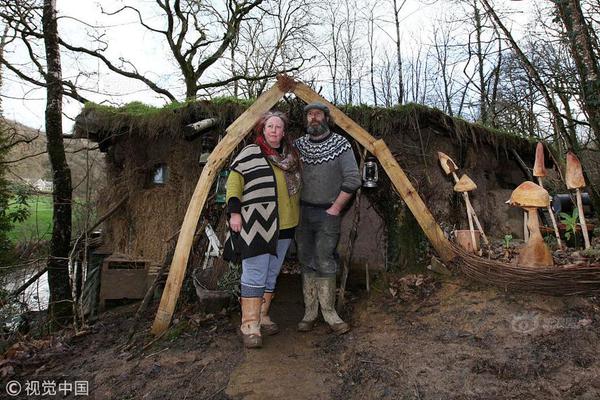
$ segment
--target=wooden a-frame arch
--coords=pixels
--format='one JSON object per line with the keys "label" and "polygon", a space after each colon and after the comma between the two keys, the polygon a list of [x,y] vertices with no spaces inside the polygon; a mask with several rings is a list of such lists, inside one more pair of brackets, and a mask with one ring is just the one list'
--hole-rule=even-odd
{"label": "wooden a-frame arch", "polygon": [[263,94],[241,115],[226,129],[226,134],[211,153],[198,181],[185,215],[161,300],[152,328],[153,335],[160,335],[168,328],[174,312],[186,270],[194,235],[200,215],[213,182],[228,156],[251,130],[264,112],[268,111],[287,93],[292,92],[306,103],[320,102],[328,106],[336,124],[343,129],[377,158],[398,192],[409,208],[440,257],[447,263],[455,257],[448,240],[382,139],[376,139],[336,107],[306,85],[282,74],[277,79],[277,84]]}

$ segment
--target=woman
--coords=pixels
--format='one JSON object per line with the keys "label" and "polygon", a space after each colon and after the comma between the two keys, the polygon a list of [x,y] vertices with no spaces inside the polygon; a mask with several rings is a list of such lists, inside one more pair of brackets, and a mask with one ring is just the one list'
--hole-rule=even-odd
{"label": "woman", "polygon": [[299,195],[301,183],[299,156],[286,132],[288,122],[287,117],[282,112],[267,112],[255,127],[256,137],[255,143],[245,147],[232,162],[227,183],[227,200],[230,229],[240,235],[239,245],[242,261],[241,292],[242,324],[241,329],[245,348],[262,347],[261,327],[264,334],[272,335],[279,331],[277,326],[268,316],[269,308],[274,295],[277,277],[299,220]]}

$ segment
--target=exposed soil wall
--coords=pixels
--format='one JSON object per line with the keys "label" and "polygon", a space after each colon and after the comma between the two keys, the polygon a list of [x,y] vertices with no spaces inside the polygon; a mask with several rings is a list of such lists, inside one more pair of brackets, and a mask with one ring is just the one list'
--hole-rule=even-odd
{"label": "exposed soil wall", "polygon": [[[107,189],[104,209],[128,194],[128,201],[105,225],[107,243],[117,253],[162,262],[179,228],[201,171],[199,159],[205,137],[214,143],[229,124],[246,108],[236,103],[215,104],[203,102],[190,105],[176,111],[171,110],[149,116],[133,116],[129,113],[90,108],[85,110],[78,119],[77,134],[99,141],[107,152]],[[460,173],[467,173],[479,186],[472,196],[474,206],[486,231],[496,235],[512,232],[516,234],[522,230],[520,212],[504,205],[512,189],[524,180],[524,175],[516,162],[509,157],[509,148],[516,149],[526,161],[532,160],[532,146],[527,141],[492,131],[451,118],[436,110],[414,105],[395,109],[380,109],[365,107],[349,107],[342,110],[371,133],[384,139],[411,181],[445,231],[466,227],[466,211],[461,199],[452,191],[454,183],[439,167],[437,152],[442,151],[452,157],[461,168]],[[380,169],[380,181],[378,189],[365,189],[358,238],[355,247],[353,262],[361,265],[368,261],[372,268],[381,268],[386,260],[401,267],[414,263],[424,239],[413,217],[393,189],[384,171]],[[216,116],[220,118],[219,126],[199,138],[187,141],[183,136],[183,126],[198,120]],[[302,102],[293,101],[277,106],[289,112],[291,123],[290,133],[295,137],[303,133]],[[167,179],[164,185],[151,184],[153,167],[162,163],[167,169]],[[344,219],[340,253],[344,254],[354,210],[351,206]],[[217,211],[210,198],[204,214]],[[387,230],[384,221],[389,221],[392,228]],[[392,244],[386,253],[386,240]],[[358,159],[360,151],[356,145],[355,152]]]}

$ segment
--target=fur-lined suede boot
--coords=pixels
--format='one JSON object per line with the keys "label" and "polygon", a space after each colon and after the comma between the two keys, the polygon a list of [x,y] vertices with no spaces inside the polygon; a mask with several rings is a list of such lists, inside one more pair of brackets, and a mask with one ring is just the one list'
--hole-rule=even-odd
{"label": "fur-lined suede boot", "polygon": [[241,298],[242,320],[240,330],[242,334],[244,346],[247,348],[258,348],[262,347],[262,339],[260,329],[260,312],[263,300],[261,296],[256,298]]}
{"label": "fur-lined suede boot", "polygon": [[263,296],[263,302],[261,308],[260,320],[260,324],[261,332],[267,335],[274,335],[279,332],[279,328],[277,324],[270,319],[269,315],[270,306],[272,301],[274,297],[274,293],[265,292]]}

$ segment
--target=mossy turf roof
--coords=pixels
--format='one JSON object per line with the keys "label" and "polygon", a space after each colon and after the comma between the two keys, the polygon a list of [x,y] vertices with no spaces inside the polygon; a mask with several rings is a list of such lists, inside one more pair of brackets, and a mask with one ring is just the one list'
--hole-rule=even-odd
{"label": "mossy turf roof", "polygon": [[[210,101],[193,101],[169,104],[162,107],[155,107],[139,102],[133,102],[121,107],[114,107],[88,103],[76,119],[75,130],[76,137],[86,137],[99,142],[112,138],[111,143],[115,143],[115,138],[121,135],[135,132],[140,137],[154,138],[161,136],[181,137],[184,127],[199,120],[216,117],[220,120],[216,130],[222,132],[247,108],[252,104],[253,100],[243,100],[231,98],[216,98]],[[451,117],[437,109],[413,103],[387,108],[363,105],[339,106],[342,111],[373,135],[384,138],[390,135],[399,135],[424,129],[429,129],[438,134],[449,136],[457,142],[472,142],[475,146],[486,144],[507,149],[513,148],[518,151],[531,153],[535,139],[526,138],[517,134],[491,128],[456,117]],[[291,126],[300,131],[303,123],[303,102],[297,99],[287,99],[277,104],[275,108],[289,113]]]}

